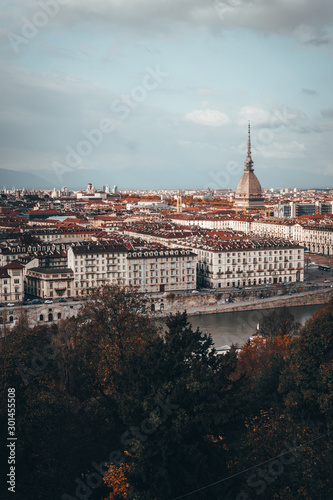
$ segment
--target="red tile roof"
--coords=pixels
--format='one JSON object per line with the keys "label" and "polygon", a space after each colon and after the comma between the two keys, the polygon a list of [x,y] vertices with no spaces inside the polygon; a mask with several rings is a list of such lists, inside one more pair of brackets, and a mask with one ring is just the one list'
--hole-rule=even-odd
{"label": "red tile roof", "polygon": [[25,267],[22,264],[16,261],[12,261],[14,262],[11,262],[5,266],[3,266],[7,269],[22,269]]}

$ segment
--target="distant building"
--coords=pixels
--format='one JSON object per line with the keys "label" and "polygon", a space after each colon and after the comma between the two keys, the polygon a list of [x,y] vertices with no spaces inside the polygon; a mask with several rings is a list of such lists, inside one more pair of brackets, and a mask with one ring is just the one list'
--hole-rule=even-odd
{"label": "distant building", "polygon": [[246,157],[244,172],[237,186],[235,193],[234,207],[237,209],[253,209],[264,208],[264,200],[260,183],[258,179],[254,173],[253,164],[251,153],[250,124],[248,126],[248,140],[247,159]]}
{"label": "distant building", "polygon": [[182,213],[182,197],[180,192],[179,191],[177,198],[177,213]]}
{"label": "distant building", "polygon": [[274,217],[283,218],[293,218],[304,215],[325,215],[333,213],[333,202],[325,202],[317,201],[313,203],[299,203],[293,202],[275,205],[274,208]]}

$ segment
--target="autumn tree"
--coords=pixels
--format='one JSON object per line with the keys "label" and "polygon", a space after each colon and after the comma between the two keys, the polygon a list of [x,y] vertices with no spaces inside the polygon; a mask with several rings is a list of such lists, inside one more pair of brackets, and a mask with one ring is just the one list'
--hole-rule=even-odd
{"label": "autumn tree", "polygon": [[332,422],[332,387],[333,337],[333,299],[325,307],[314,313],[301,330],[299,335],[289,344],[286,367],[281,377],[280,390],[284,396],[287,407],[301,415],[305,419],[309,418],[313,421],[324,422],[330,426]]}
{"label": "autumn tree", "polygon": [[[230,424],[230,401],[232,400],[229,376],[235,365],[235,353],[224,356],[217,355],[213,348],[211,336],[202,334],[198,329],[194,332],[188,321],[186,313],[167,317],[167,329],[163,335],[150,341],[142,351],[132,352],[131,360],[124,375],[122,393],[126,395],[120,403],[120,410],[127,429],[121,440],[128,455],[124,455],[128,471],[125,478],[130,487],[126,493],[129,498],[144,499],[152,498],[167,499],[183,494],[204,484],[211,479],[227,472],[228,441],[225,432],[225,427]],[[115,471],[112,465],[106,480],[111,489]],[[211,498],[211,492],[201,494],[198,498]],[[118,479],[121,483],[123,470],[116,470]]]}
{"label": "autumn tree", "polygon": [[303,499],[311,500],[331,497],[332,490],[329,484],[330,477],[327,473],[327,461],[329,457],[328,447],[324,440],[313,440],[313,434],[311,426],[303,424],[280,409],[259,410],[258,415],[245,419],[246,430],[238,450],[237,470],[246,472],[239,475],[234,484],[234,498],[250,499],[258,496],[265,499],[282,499],[286,500]]}
{"label": "autumn tree", "polygon": [[[122,373],[132,354],[141,350],[149,340],[157,335],[157,330],[152,324],[151,319],[145,310],[145,300],[138,294],[132,290],[128,290],[117,286],[104,286],[94,291],[82,309],[77,319],[77,327],[78,331],[76,342],[82,365],[81,373],[86,379],[87,387],[97,393],[106,395],[111,394],[116,398],[115,386],[117,379]],[[82,378],[80,386],[86,382]]]}

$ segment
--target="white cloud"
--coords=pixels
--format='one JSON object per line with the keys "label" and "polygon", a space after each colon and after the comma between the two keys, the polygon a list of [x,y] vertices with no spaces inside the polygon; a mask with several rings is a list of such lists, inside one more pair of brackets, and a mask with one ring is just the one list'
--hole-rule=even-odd
{"label": "white cloud", "polygon": [[205,125],[210,126],[221,126],[226,124],[230,121],[227,115],[216,110],[206,109],[204,110],[195,110],[185,115],[185,120],[193,122],[197,124]]}
{"label": "white cloud", "polygon": [[254,125],[258,125],[265,126],[269,123],[271,116],[270,112],[260,108],[248,106],[242,108],[239,114],[239,124],[242,126],[246,125],[250,121]]}
{"label": "white cloud", "polygon": [[250,121],[252,125],[261,127],[274,128],[285,126],[294,130],[296,125],[299,121],[303,121],[307,119],[307,116],[300,110],[290,108],[286,106],[277,106],[269,111],[262,108],[250,106],[246,106],[241,109],[238,115],[238,121],[239,125],[244,126]]}
{"label": "white cloud", "polygon": [[300,158],[304,158],[306,148],[304,144],[296,141],[292,141],[288,143],[281,143],[273,142],[266,146],[261,146],[256,149],[256,154],[265,158],[277,158],[281,159]]}

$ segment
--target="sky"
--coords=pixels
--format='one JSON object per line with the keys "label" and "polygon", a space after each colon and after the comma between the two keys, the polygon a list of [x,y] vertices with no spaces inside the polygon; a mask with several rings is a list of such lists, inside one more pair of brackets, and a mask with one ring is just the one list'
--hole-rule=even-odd
{"label": "sky", "polygon": [[1,92],[0,123],[1,169],[13,172],[17,186],[30,174],[35,183],[37,176],[52,187],[82,188],[90,181],[96,186],[116,185],[121,189],[216,189],[235,188],[243,170],[246,157],[247,125],[251,123],[252,155],[255,171],[263,187],[333,187],[333,101],[333,0],[167,0],[2,0],[0,23]]}

